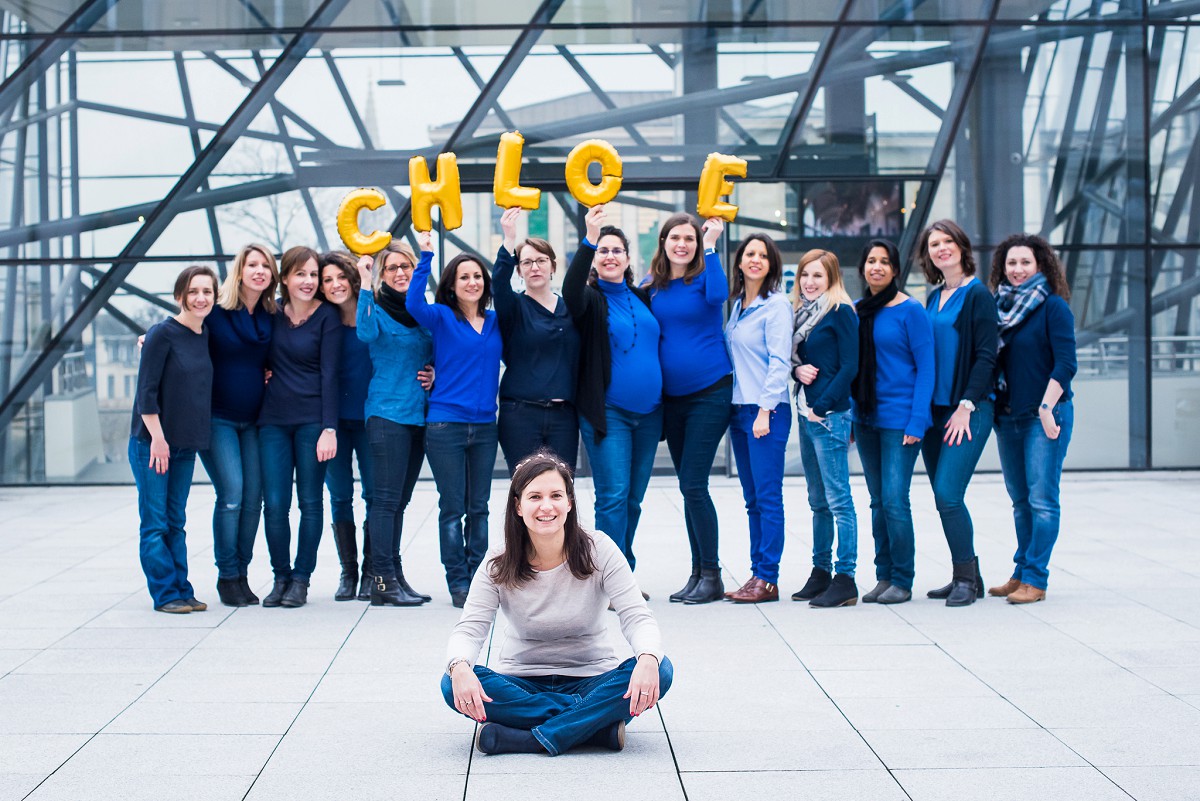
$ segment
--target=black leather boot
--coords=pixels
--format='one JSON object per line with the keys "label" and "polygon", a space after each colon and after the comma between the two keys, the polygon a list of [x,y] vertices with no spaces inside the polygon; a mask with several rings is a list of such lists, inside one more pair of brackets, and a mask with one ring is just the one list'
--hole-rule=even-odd
{"label": "black leather boot", "polygon": [[258,605],[261,601],[254,593],[250,587],[248,581],[247,575],[241,575],[238,580],[241,594],[243,599],[247,605]]}
{"label": "black leather boot", "polygon": [[719,569],[704,569],[700,571],[700,576],[691,592],[683,596],[682,602],[686,604],[703,604],[723,600],[725,591]]}
{"label": "black leather boot", "polygon": [[223,605],[233,607],[243,607],[248,605],[244,598],[241,589],[239,579],[220,579],[219,577],[216,587],[220,601]]}
{"label": "black leather boot", "polygon": [[982,580],[977,580],[978,568],[978,560],[976,558],[968,562],[953,564],[953,576],[951,584],[951,589],[946,600],[946,605],[950,607],[959,607],[973,604],[978,597],[982,597]]}
{"label": "black leather boot", "polygon": [[336,601],[346,601],[356,599],[356,587],[359,581],[357,548],[356,539],[356,527],[352,521],[334,521],[332,527],[336,548],[341,568],[341,575],[338,587],[334,596]]}
{"label": "black leather boot", "polygon": [[373,573],[371,555],[371,544],[368,523],[364,519],[363,532],[363,555],[361,577],[357,595],[358,600],[368,601],[372,598]]}
{"label": "black leather boot", "polygon": [[685,597],[693,592],[700,580],[700,570],[698,565],[693,565],[691,573],[688,580],[683,588],[669,596],[669,601],[673,603],[676,602],[683,602]]}
{"label": "black leather boot", "polygon": [[406,593],[395,578],[375,576],[370,591],[370,605],[375,606],[391,606],[406,607],[423,605],[424,601],[417,595]]}
{"label": "black leather boot", "polygon": [[837,574],[833,578],[826,590],[809,602],[811,607],[820,608],[832,608],[846,606],[853,606],[857,603],[858,593],[854,578],[843,574]]}
{"label": "black leather boot", "polygon": [[294,579],[288,585],[287,589],[280,602],[280,606],[287,608],[297,608],[306,604],[307,598],[308,582]]}
{"label": "black leather boot", "polygon": [[283,598],[289,587],[290,581],[287,579],[280,579],[276,578],[272,590],[262,601],[262,606],[265,608],[279,607]]}
{"label": "black leather boot", "polygon": [[431,601],[432,597],[429,595],[420,593],[414,590],[406,580],[400,558],[397,556],[394,562],[394,566],[396,577],[396,581],[403,593],[419,599],[423,603]]}
{"label": "black leather boot", "polygon": [[818,596],[828,588],[832,580],[831,574],[827,571],[814,567],[806,584],[791,596],[793,601],[810,601]]}
{"label": "black leather boot", "polygon": [[[927,597],[933,599],[945,599],[949,597],[953,586],[953,578],[952,581],[944,586],[927,592]],[[984,593],[984,587],[978,566],[978,557],[974,557],[974,563],[977,598],[982,598]]]}

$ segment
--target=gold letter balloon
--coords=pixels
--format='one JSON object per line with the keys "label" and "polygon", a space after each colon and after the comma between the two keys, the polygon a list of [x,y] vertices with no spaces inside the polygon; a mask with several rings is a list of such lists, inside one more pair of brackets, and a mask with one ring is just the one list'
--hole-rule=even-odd
{"label": "gold letter balloon", "polygon": [[541,189],[519,186],[524,138],[518,131],[502,133],[498,148],[496,165],[494,175],[494,196],[496,205],[505,209],[516,207],[528,210],[537,210],[540,205]]}
{"label": "gold letter balloon", "polygon": [[[565,164],[565,177],[567,186],[571,194],[582,204],[589,207],[609,202],[618,194],[622,182],[623,164],[615,148],[605,140],[592,139],[584,141],[575,147],[568,155]],[[592,185],[587,174],[588,166],[593,162],[600,162],[602,174],[599,184]]]}
{"label": "gold letter balloon", "polygon": [[373,211],[386,205],[386,196],[378,189],[358,188],[347,194],[342,200],[337,213],[336,223],[339,236],[350,251],[357,255],[372,255],[380,251],[391,242],[391,234],[376,230],[369,234],[362,234],[358,224],[358,214],[363,208]]}
{"label": "gold letter balloon", "polygon": [[436,204],[441,210],[441,220],[445,229],[452,230],[462,226],[462,208],[459,173],[455,153],[443,152],[437,158],[437,182],[431,180],[426,160],[421,156],[413,156],[409,162],[409,177],[411,196],[411,211],[414,228],[419,231],[432,231],[431,209]]}
{"label": "gold letter balloon", "polygon": [[698,192],[697,214],[703,219],[718,217],[730,222],[735,220],[739,206],[720,200],[721,196],[733,193],[734,186],[726,178],[730,176],[745,177],[747,173],[747,162],[739,158],[713,152],[707,157],[699,183]]}

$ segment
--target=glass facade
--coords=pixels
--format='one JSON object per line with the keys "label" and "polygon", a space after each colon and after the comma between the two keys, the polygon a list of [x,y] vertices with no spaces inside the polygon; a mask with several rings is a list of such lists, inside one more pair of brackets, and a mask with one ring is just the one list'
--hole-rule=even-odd
{"label": "glass facade", "polygon": [[[946,216],[958,220],[977,244],[981,266],[1007,233],[1040,232],[1061,250],[1069,274],[1079,345],[1076,431],[1067,468],[1200,467],[1200,44],[1200,14],[1185,0],[718,0],[701,4],[664,0],[513,0],[504,4],[433,0],[0,0],[0,480],[0,484],[131,480],[124,459],[140,332],[175,309],[169,291],[178,269],[198,261],[226,270],[240,245],[340,247],[333,220],[340,198],[358,185],[383,187],[390,203],[360,222],[411,239],[406,163],[411,155],[456,152],[461,170],[466,223],[439,236],[443,260],[464,249],[491,257],[501,237],[491,190],[498,134],[515,128],[527,137],[522,183],[543,189],[543,202],[527,225],[568,257],[578,244],[580,209],[566,191],[562,162],[573,145],[593,136],[613,142],[625,162],[625,184],[610,213],[634,238],[635,269],[645,271],[660,223],[676,209],[693,209],[699,172],[709,152],[736,154],[750,163],[732,198],[741,208],[726,241],[763,229],[776,238],[790,263],[812,246],[837,252],[858,292],[853,266],[868,235],[889,235],[908,258],[924,224]],[[926,291],[918,269],[907,286],[920,299]]]}

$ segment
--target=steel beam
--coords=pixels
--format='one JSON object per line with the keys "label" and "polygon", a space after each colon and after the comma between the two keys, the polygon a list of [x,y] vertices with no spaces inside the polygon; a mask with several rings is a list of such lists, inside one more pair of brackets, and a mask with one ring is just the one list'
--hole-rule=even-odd
{"label": "steel beam", "polygon": [[245,98],[199,156],[146,219],[108,271],[30,365],[18,378],[0,403],[0,429],[6,428],[19,410],[74,342],[136,265],[138,260],[160,236],[179,212],[181,199],[194,194],[241,134],[270,100],[278,88],[295,69],[321,36],[312,29],[332,22],[350,0],[323,0],[307,22],[304,30],[292,38],[271,67]]}

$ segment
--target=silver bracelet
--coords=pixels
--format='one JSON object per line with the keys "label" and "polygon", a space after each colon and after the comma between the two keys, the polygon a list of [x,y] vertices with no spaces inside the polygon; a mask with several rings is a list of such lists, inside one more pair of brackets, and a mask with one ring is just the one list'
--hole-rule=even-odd
{"label": "silver bracelet", "polygon": [[452,671],[458,664],[465,663],[470,664],[470,660],[463,657],[459,657],[450,661],[446,669],[447,675],[452,676]]}

